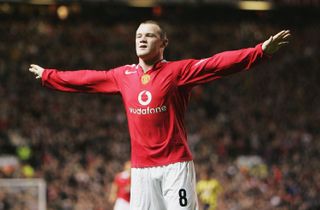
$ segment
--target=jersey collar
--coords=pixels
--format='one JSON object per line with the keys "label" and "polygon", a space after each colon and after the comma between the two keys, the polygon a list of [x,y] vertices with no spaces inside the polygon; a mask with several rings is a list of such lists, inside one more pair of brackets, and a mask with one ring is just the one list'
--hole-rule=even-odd
{"label": "jersey collar", "polygon": [[[146,72],[145,73],[151,73],[151,72],[159,69],[163,64],[167,62],[165,59],[164,59],[157,61],[153,66],[152,68],[151,68]],[[144,73],[143,71],[142,67],[138,64],[137,65],[137,69],[140,69],[141,72]]]}

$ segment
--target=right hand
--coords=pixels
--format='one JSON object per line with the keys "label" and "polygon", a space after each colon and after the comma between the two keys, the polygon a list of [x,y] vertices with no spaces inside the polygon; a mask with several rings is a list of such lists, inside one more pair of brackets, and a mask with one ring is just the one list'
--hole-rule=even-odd
{"label": "right hand", "polygon": [[44,70],[45,69],[37,65],[33,64],[31,64],[29,68],[29,71],[33,73],[36,77],[36,79],[40,79],[42,76]]}
{"label": "right hand", "polygon": [[271,55],[277,51],[279,50],[279,48],[283,46],[288,44],[289,42],[288,38],[289,39],[291,35],[289,30],[283,30],[276,34],[277,35],[272,36],[262,44],[262,48],[263,52],[269,55]]}

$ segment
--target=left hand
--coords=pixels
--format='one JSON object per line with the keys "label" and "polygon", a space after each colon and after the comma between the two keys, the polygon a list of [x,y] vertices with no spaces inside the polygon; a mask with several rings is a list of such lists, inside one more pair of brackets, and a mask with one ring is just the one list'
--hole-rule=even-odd
{"label": "left hand", "polygon": [[280,47],[281,47],[288,44],[289,43],[288,39],[291,35],[289,30],[283,30],[281,31],[275,35],[270,37],[269,39],[264,42],[263,41],[262,48],[263,52],[269,55],[271,55],[280,49]]}
{"label": "left hand", "polygon": [[44,71],[44,68],[41,67],[35,64],[31,64],[29,68],[29,71],[33,73],[36,77],[36,79],[38,79],[42,78],[42,75]]}

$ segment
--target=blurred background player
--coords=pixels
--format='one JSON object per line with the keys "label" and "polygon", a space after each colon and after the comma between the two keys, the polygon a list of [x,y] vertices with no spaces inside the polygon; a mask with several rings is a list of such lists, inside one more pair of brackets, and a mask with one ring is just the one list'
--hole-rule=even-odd
{"label": "blurred background player", "polygon": [[199,180],[196,187],[200,202],[200,206],[203,206],[203,210],[216,210],[218,205],[219,196],[222,192],[222,187],[220,183],[217,179],[211,177],[212,175],[211,171],[212,171],[210,167],[200,170],[200,175]]}
{"label": "blurred background player", "polygon": [[129,210],[130,208],[130,186],[131,178],[130,180],[131,174],[131,163],[132,162],[128,161],[124,163],[123,171],[117,174],[116,175],[111,187],[110,191],[109,198],[110,203],[114,204],[114,210]]}

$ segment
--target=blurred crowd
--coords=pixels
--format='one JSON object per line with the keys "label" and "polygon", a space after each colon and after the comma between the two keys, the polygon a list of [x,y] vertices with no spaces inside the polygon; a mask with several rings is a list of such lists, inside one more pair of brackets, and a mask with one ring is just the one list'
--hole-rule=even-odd
{"label": "blurred crowd", "polygon": [[[294,210],[311,210],[320,209],[320,168],[319,163],[320,153],[320,101],[319,97],[320,87],[319,59],[320,45],[320,23],[293,24],[289,21],[281,24],[261,22],[255,20],[217,21],[208,20],[204,22],[163,22],[169,36],[169,45],[165,53],[166,60],[176,60],[186,58],[203,58],[222,51],[254,46],[285,27],[291,27],[292,39],[289,46],[280,50],[276,55],[250,71],[237,74],[194,89],[186,118],[190,146],[193,152],[198,176],[201,171],[210,171],[209,176],[219,181],[222,189],[218,199],[217,209],[222,210]],[[49,19],[36,18],[25,20],[2,20],[0,29],[0,158],[15,157],[19,164],[9,166],[1,164],[0,178],[43,178],[47,183],[47,210],[111,210],[113,205],[108,202],[108,193],[115,174],[122,170],[122,165],[130,156],[130,142],[125,115],[120,96],[109,96],[98,94],[72,94],[53,91],[42,87],[28,71],[29,64],[34,63],[47,68],[69,69],[107,69],[126,64],[137,63],[134,47],[135,31],[139,23],[134,21],[107,23],[83,19],[61,22],[57,22]],[[0,209],[14,209],[15,202],[2,194],[0,196]]]}

